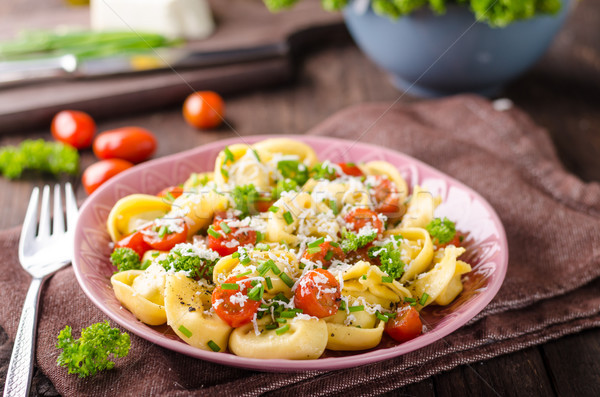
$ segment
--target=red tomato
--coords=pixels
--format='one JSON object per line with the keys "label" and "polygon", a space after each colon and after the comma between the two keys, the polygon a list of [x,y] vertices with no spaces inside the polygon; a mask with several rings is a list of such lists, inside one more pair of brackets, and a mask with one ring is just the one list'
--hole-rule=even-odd
{"label": "red tomato", "polygon": [[399,342],[404,342],[412,339],[418,336],[422,333],[422,323],[418,313],[414,308],[407,304],[405,304],[397,309],[395,318],[389,320],[385,326],[385,331],[395,340]]}
{"label": "red tomato", "polygon": [[80,111],[66,110],[58,113],[54,116],[51,125],[51,133],[56,140],[69,145],[77,149],[81,149],[89,147],[92,143],[94,135],[96,131],[96,124],[90,115]]}
{"label": "red tomato", "polygon": [[[154,249],[163,251],[167,251],[173,248],[175,245],[186,242],[187,239],[188,227],[183,218],[173,220],[177,227],[182,229],[179,231],[170,231],[168,226],[159,226],[155,224],[148,226],[141,231],[145,242]],[[165,229],[161,228],[165,227]]]}
{"label": "red tomato", "polygon": [[392,221],[400,219],[405,212],[405,208],[399,201],[399,195],[395,185],[389,179],[379,176],[375,176],[377,183],[373,188],[374,192],[373,197],[376,203],[375,209],[376,211],[385,215]]}
{"label": "red tomato", "polygon": [[462,243],[462,239],[464,239],[464,235],[461,233],[459,233],[458,230],[455,234],[454,238],[449,242],[444,244],[436,244],[438,248],[441,248],[446,247],[449,245],[453,245],[457,247],[460,247]]}
{"label": "red tomato", "polygon": [[238,246],[242,246],[250,244],[255,244],[257,239],[257,235],[256,231],[250,230],[238,230],[238,228],[229,226],[230,232],[226,234],[222,227],[222,223],[227,224],[227,221],[231,221],[231,219],[223,219],[219,217],[215,217],[215,220],[212,226],[213,230],[222,236],[218,238],[208,233],[208,244],[209,248],[217,252],[221,256],[226,256],[232,254],[237,251]]}
{"label": "red tomato", "polygon": [[382,233],[384,228],[382,220],[378,218],[378,214],[370,209],[364,208],[357,208],[344,216],[344,219],[350,229],[357,232],[365,226],[370,225],[379,232],[377,233]]}
{"label": "red tomato", "polygon": [[170,195],[174,199],[182,195],[184,191],[182,186],[172,186],[164,189],[160,191],[157,195],[158,197],[165,198]]}
{"label": "red tomato", "polygon": [[262,198],[258,200],[255,203],[255,205],[256,211],[260,212],[264,212],[268,211],[270,207],[274,204],[274,200],[268,200],[264,197],[260,197]]}
{"label": "red tomato", "polygon": [[84,172],[82,176],[82,183],[87,193],[90,194],[98,188],[103,183],[115,175],[125,170],[134,166],[131,162],[119,159],[111,159],[97,162],[89,166]]}
{"label": "red tomato", "polygon": [[224,116],[224,102],[220,95],[211,91],[199,91],[188,96],[185,101],[183,107],[183,115],[188,124],[199,129],[206,129],[218,127],[222,123]]}
{"label": "red tomato", "polygon": [[129,161],[133,163],[139,163],[149,158],[155,151],[157,147],[157,140],[151,132],[143,128],[137,127],[123,127],[112,130],[106,131],[98,135],[93,144],[93,150],[96,156],[100,159],[118,158]]}
{"label": "red tomato", "polygon": [[327,268],[331,265],[332,261],[335,259],[342,261],[346,260],[344,252],[339,245],[335,246],[331,246],[331,242],[327,241],[319,245],[320,251],[313,253],[305,251],[302,257],[313,262],[322,262],[322,267]]}
{"label": "red tomato", "polygon": [[144,235],[139,231],[137,231],[123,238],[115,243],[115,248],[129,248],[133,250],[142,258],[145,252],[152,248],[144,241]]}
{"label": "red tomato", "polygon": [[[251,284],[251,280],[247,280],[246,276],[241,277],[231,276],[223,284],[232,284],[237,283],[240,289],[223,289],[222,284],[218,285],[212,293],[212,306],[219,317],[233,327],[239,327],[250,322],[260,306],[262,302],[252,300],[248,298],[248,291],[252,288]],[[230,299],[234,296],[239,299]]]}
{"label": "red tomato", "polygon": [[353,163],[338,163],[338,166],[340,166],[344,174],[351,176],[362,176],[364,175],[360,168]]}
{"label": "red tomato", "polygon": [[338,310],[341,298],[341,291],[339,283],[331,273],[324,269],[317,268],[306,273],[300,281],[296,289],[294,298],[295,306],[303,310],[303,313],[320,318],[327,317],[335,314]]}

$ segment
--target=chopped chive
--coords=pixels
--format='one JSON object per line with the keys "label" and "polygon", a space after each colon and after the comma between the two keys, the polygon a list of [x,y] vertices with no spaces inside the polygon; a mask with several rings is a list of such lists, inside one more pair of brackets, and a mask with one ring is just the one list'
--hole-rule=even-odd
{"label": "chopped chive", "polygon": [[238,258],[240,257],[240,253],[237,251],[232,254],[232,258]]}
{"label": "chopped chive", "polygon": [[279,317],[275,319],[276,322],[281,323],[287,323],[287,320],[285,318],[281,318]]}
{"label": "chopped chive", "polygon": [[328,201],[328,205],[332,211],[334,215],[338,215],[339,213],[339,209],[336,201],[331,199]]}
{"label": "chopped chive", "polygon": [[222,221],[220,224],[221,229],[227,234],[231,233],[232,229],[228,226],[226,222]]}
{"label": "chopped chive", "polygon": [[362,275],[361,279],[362,278],[364,280],[368,279],[367,278],[367,276],[366,275]]}
{"label": "chopped chive", "polygon": [[419,301],[419,303],[422,307],[426,303],[429,297],[429,295],[428,294],[424,292]]}
{"label": "chopped chive", "polygon": [[167,226],[163,225],[164,226],[161,226],[158,232],[158,237],[162,239],[166,234],[167,234],[168,230]]}
{"label": "chopped chive", "polygon": [[306,251],[311,254],[313,254],[317,253],[321,251],[321,248],[319,247],[309,247],[311,248],[307,248]]}
{"label": "chopped chive", "polygon": [[464,240],[464,236],[460,235],[459,236],[459,242],[463,242]]}
{"label": "chopped chive", "polygon": [[319,247],[320,244],[324,243],[324,237],[322,237],[308,244],[308,248]]}
{"label": "chopped chive", "polygon": [[192,336],[192,332],[185,327],[184,325],[180,325],[180,327],[178,329],[182,334],[188,338],[190,338]]}
{"label": "chopped chive", "polygon": [[332,242],[329,242],[330,245],[337,248],[340,246],[337,242],[330,241]]}
{"label": "chopped chive", "polygon": [[209,348],[215,352],[218,352],[222,349],[212,340],[210,340],[207,344]]}
{"label": "chopped chive", "polygon": [[364,311],[364,305],[359,305],[357,306],[351,306],[348,308],[349,312],[355,312]]}
{"label": "chopped chive", "polygon": [[250,263],[251,261],[250,257],[246,256],[242,257],[240,255],[240,263],[244,265],[246,265]]}
{"label": "chopped chive", "polygon": [[283,271],[280,275],[280,279],[289,287],[291,288],[294,284],[294,281],[284,272]]}
{"label": "chopped chive", "polygon": [[152,251],[151,256],[155,258],[156,257],[161,254],[159,253],[161,252],[155,251],[157,252],[153,252]]}
{"label": "chopped chive", "polygon": [[286,211],[283,215],[284,220],[286,221],[287,225],[291,225],[294,221],[292,214],[288,211]]}
{"label": "chopped chive", "polygon": [[171,193],[172,192],[167,192],[166,196],[165,194],[165,199],[171,202],[175,200],[175,199]]}
{"label": "chopped chive", "polygon": [[257,250],[264,251],[268,251],[270,248],[269,244],[259,243],[255,245],[255,249]]}
{"label": "chopped chive", "polygon": [[239,286],[237,283],[224,283],[220,285],[223,290],[239,290],[240,287]]}
{"label": "chopped chive", "polygon": [[389,317],[388,317],[384,314],[383,314],[378,311],[376,313],[376,317],[380,320],[384,322],[388,322],[389,321]]}
{"label": "chopped chive", "polygon": [[264,240],[264,236],[262,232],[258,231],[256,231],[256,243],[258,243]]}
{"label": "chopped chive", "polygon": [[221,173],[224,177],[228,177],[229,175],[227,170],[223,167],[222,166],[220,171]]}
{"label": "chopped chive", "polygon": [[261,162],[260,156],[259,156],[258,152],[254,149],[252,149],[252,151],[257,161]]}
{"label": "chopped chive", "polygon": [[212,226],[210,226],[207,231],[208,234],[217,239],[219,239],[223,237],[220,233],[214,230]]}
{"label": "chopped chive", "polygon": [[252,270],[249,270],[245,272],[237,275],[237,277],[241,277],[246,276],[252,273]]}
{"label": "chopped chive", "polygon": [[141,270],[145,270],[153,263],[148,259],[144,261],[141,266]]}
{"label": "chopped chive", "polygon": [[272,299],[274,300],[278,300],[287,303],[291,302],[290,301],[284,294],[280,292]]}
{"label": "chopped chive", "polygon": [[273,269],[273,267],[277,268],[276,267],[273,261],[269,259],[269,260],[266,261],[260,264],[257,268],[257,270],[261,276],[263,276],[269,271],[267,270]]}
{"label": "chopped chive", "polygon": [[272,260],[268,260],[270,261],[269,266],[271,267],[271,271],[276,275],[278,275],[282,272],[281,271],[277,266]]}
{"label": "chopped chive", "polygon": [[234,155],[228,147],[225,147],[224,150],[225,155],[226,159],[225,158],[226,162],[229,161],[233,162],[235,159]]}
{"label": "chopped chive", "polygon": [[394,278],[390,276],[382,276],[382,283],[392,283],[394,280]]}
{"label": "chopped chive", "polygon": [[284,311],[280,313],[280,317],[287,318],[293,318],[295,317],[297,313],[294,311],[290,310],[288,311]]}
{"label": "chopped chive", "polygon": [[274,206],[272,206],[267,210],[269,211],[273,213],[274,213],[278,212],[279,208],[279,207],[272,205]]}
{"label": "chopped chive", "polygon": [[277,335],[281,335],[285,333],[289,330],[290,327],[289,324],[285,324],[285,325],[275,330]]}
{"label": "chopped chive", "polygon": [[301,262],[298,266],[299,266],[299,270],[300,268],[301,270],[305,268],[306,266],[305,264]]}
{"label": "chopped chive", "polygon": [[264,292],[264,288],[262,283],[259,283],[251,289],[248,293],[248,298],[255,301],[261,301]]}
{"label": "chopped chive", "polygon": [[404,302],[409,303],[413,303],[417,301],[414,298],[406,297],[404,298]]}
{"label": "chopped chive", "polygon": [[265,329],[270,330],[276,329],[278,326],[279,325],[272,323],[274,324],[269,324],[265,325]]}
{"label": "chopped chive", "polygon": [[267,276],[265,279],[267,285],[267,289],[272,289],[273,287],[273,286],[271,278]]}
{"label": "chopped chive", "polygon": [[339,309],[341,310],[345,310],[346,308],[346,302],[342,300],[341,302],[340,300],[340,304]]}
{"label": "chopped chive", "polygon": [[324,258],[327,261],[331,260],[334,255],[334,251],[332,250],[328,250]]}

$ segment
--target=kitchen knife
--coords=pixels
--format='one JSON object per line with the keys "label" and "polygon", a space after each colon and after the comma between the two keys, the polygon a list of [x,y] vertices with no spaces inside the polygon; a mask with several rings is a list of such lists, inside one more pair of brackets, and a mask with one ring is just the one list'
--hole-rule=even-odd
{"label": "kitchen knife", "polygon": [[25,60],[0,62],[0,86],[5,86],[23,83],[43,81],[58,78],[89,78],[170,69],[189,69],[255,61],[281,57],[286,56],[289,51],[288,43],[276,43],[252,47],[218,51],[195,51],[179,48],[159,48],[148,52],[127,54],[99,58],[79,59],[71,54],[56,57]]}

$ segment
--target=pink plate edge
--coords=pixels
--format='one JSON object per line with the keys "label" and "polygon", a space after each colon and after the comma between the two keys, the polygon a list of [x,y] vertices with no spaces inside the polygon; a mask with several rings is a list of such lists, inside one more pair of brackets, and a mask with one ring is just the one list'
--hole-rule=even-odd
{"label": "pink plate edge", "polygon": [[[368,143],[358,143],[338,138],[304,135],[252,135],[221,140],[171,155],[146,162],[116,176],[102,186],[86,200],[80,210],[80,216],[76,226],[73,257],[73,266],[77,280],[84,292],[93,303],[112,320],[137,335],[151,342],[171,350],[197,358],[212,362],[237,367],[272,372],[289,372],[323,370],[334,370],[359,366],[376,362],[399,356],[419,349],[440,340],[465,324],[479,313],[495,297],[501,286],[506,274],[508,263],[508,245],[505,231],[497,214],[490,204],[477,192],[455,179],[419,160],[399,152]],[[498,258],[494,260],[496,265],[493,277],[485,292],[472,304],[442,327],[425,333],[417,338],[394,347],[381,349],[343,357],[331,357],[315,360],[301,361],[278,359],[259,359],[240,357],[235,355],[210,352],[195,348],[180,341],[172,340],[150,332],[144,323],[124,320],[114,314],[95,294],[87,283],[79,265],[79,248],[82,238],[83,221],[96,199],[104,192],[117,186],[121,180],[146,168],[173,163],[182,157],[192,156],[197,152],[209,151],[236,143],[251,143],[268,138],[294,138],[312,146],[319,145],[339,145],[345,147],[357,145],[366,150],[382,151],[389,155],[400,157],[404,161],[412,163],[466,191],[484,206],[495,226],[501,248]]]}

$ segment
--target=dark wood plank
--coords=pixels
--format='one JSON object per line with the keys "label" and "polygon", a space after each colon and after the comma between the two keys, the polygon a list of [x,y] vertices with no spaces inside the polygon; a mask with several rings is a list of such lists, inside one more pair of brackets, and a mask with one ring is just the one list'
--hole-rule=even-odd
{"label": "dark wood plank", "polygon": [[571,396],[586,397],[598,396],[600,392],[600,329],[584,331],[580,334],[569,336],[547,343],[541,347],[546,365],[549,371],[554,386],[559,396]]}
{"label": "dark wood plank", "polygon": [[436,396],[434,383],[432,378],[424,380],[418,383],[408,385],[402,388],[383,394],[384,396],[388,396],[390,397],[394,396],[411,397],[432,397]]}
{"label": "dark wood plank", "polygon": [[551,382],[546,373],[543,360],[537,348],[530,348],[520,352],[506,355],[487,361],[458,367],[446,373],[439,374],[434,377],[436,396],[440,397],[449,396],[548,396],[555,395]]}

